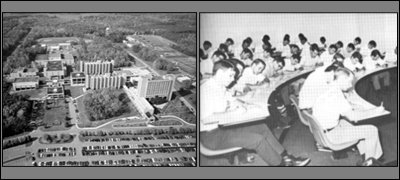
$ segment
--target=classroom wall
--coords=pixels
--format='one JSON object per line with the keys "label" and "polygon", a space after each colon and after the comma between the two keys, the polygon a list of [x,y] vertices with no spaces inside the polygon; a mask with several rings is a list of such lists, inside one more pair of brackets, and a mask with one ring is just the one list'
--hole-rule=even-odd
{"label": "classroom wall", "polygon": [[203,42],[207,40],[211,42],[215,48],[229,37],[235,41],[235,47],[240,47],[243,40],[248,37],[251,37],[255,46],[262,46],[262,37],[266,34],[270,35],[272,45],[276,46],[281,43],[285,34],[289,34],[291,38],[291,43],[298,43],[298,34],[303,33],[308,39],[310,43],[318,43],[321,36],[326,38],[328,44],[334,43],[340,40],[346,45],[351,42],[357,37],[361,37],[363,47],[371,40],[375,40],[378,44],[378,48],[382,51],[392,52],[397,45],[397,14],[317,14],[313,13],[297,14],[278,14],[274,13],[268,14],[252,14],[238,13],[236,14],[200,14],[200,42],[201,48]]}

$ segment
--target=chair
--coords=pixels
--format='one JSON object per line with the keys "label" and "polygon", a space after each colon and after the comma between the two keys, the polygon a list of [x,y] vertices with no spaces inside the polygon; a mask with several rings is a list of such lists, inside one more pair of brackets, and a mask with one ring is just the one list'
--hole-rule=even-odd
{"label": "chair", "polygon": [[319,145],[325,148],[328,148],[332,150],[333,151],[340,151],[350,147],[358,143],[359,141],[360,140],[356,140],[349,142],[337,144],[333,143],[329,140],[321,127],[320,123],[311,115],[308,112],[304,111],[304,117],[308,120],[312,134],[313,134],[314,138]]}
{"label": "chair", "polygon": [[298,113],[298,115],[300,119],[303,124],[309,127],[310,126],[308,120],[306,119],[304,114],[302,110],[300,110],[299,106],[299,102],[298,98],[294,95],[290,95],[290,98],[296,109]]}
{"label": "chair", "polygon": [[200,141],[200,153],[204,155],[205,156],[215,156],[224,155],[228,155],[228,160],[231,165],[235,164],[234,160],[234,156],[230,155],[232,153],[240,150],[244,148],[240,147],[237,147],[228,149],[220,150],[211,150],[203,146],[203,145]]}

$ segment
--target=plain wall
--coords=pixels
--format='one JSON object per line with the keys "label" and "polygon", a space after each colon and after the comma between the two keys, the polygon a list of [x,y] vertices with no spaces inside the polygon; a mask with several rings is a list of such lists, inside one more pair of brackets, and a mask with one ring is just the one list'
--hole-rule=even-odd
{"label": "plain wall", "polygon": [[376,40],[379,50],[392,53],[397,44],[397,14],[339,14],[293,13],[278,14],[276,13],[260,13],[250,14],[246,13],[228,14],[202,14],[200,16],[200,45],[202,48],[202,43],[207,40],[211,42],[215,48],[229,37],[235,41],[234,47],[240,47],[243,40],[248,37],[251,37],[255,46],[263,45],[261,40],[266,33],[271,37],[270,43],[274,46],[278,46],[278,43],[282,43],[283,38],[285,34],[290,34],[291,43],[299,43],[298,34],[303,33],[308,39],[309,43],[318,43],[321,36],[326,37],[328,46],[340,40],[344,43],[345,47],[357,37],[361,37],[363,48],[371,40]]}

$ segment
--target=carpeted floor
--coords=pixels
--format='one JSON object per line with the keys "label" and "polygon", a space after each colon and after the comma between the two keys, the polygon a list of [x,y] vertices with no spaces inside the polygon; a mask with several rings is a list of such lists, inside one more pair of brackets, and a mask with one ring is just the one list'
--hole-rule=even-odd
{"label": "carpeted floor", "polygon": [[[397,112],[398,104],[397,95],[398,91],[397,77],[392,79],[392,84],[389,89],[378,94],[372,87],[369,80],[361,83],[365,83],[363,88],[367,88],[364,94],[359,94],[366,100],[378,106],[383,101],[386,109],[392,113],[388,116],[382,117],[364,121],[363,124],[372,124],[378,127],[380,134],[380,138],[384,153],[383,157],[380,159],[384,163],[393,166],[397,166],[398,138],[398,129]],[[355,166],[357,162],[361,160],[361,156],[355,152],[348,152],[348,158],[335,161],[331,158],[331,152],[319,152],[316,148],[314,139],[308,128],[298,120],[295,120],[291,128],[284,133],[278,130],[274,130],[275,135],[279,137],[283,133],[282,144],[289,152],[296,156],[302,156],[311,158],[311,163],[307,166]],[[200,154],[200,166],[228,166],[230,165],[224,156],[210,157],[206,157]],[[256,161],[251,164],[240,166],[268,166],[257,154],[253,154],[256,156]],[[393,77],[396,72],[392,72]]]}

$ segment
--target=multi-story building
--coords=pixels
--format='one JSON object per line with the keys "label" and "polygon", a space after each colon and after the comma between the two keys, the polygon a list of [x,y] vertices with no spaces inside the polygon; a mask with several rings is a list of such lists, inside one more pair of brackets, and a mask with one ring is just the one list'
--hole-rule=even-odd
{"label": "multi-story building", "polygon": [[43,73],[45,77],[50,79],[52,80],[56,79],[62,81],[64,80],[64,77],[66,73],[66,67],[64,66],[63,65],[61,61],[48,61],[48,62],[45,68]]}
{"label": "multi-story building", "polygon": [[156,96],[164,98],[169,101],[171,100],[173,90],[175,81],[175,76],[171,74],[167,74],[162,77],[162,78],[158,77],[154,77],[152,78],[148,76],[143,76],[139,77],[138,84],[138,96],[140,97],[147,98],[145,99],[155,98]]}
{"label": "multi-story building", "polygon": [[102,74],[111,73],[113,69],[113,65],[112,62],[89,62],[81,63],[80,61],[80,66],[83,64],[83,72],[88,75],[98,75]]}
{"label": "multi-story building", "polygon": [[21,68],[16,69],[11,73],[10,74],[10,78],[12,79],[24,77],[36,77],[37,75],[38,69],[34,68],[25,68],[21,67]]}
{"label": "multi-story building", "polygon": [[70,80],[71,86],[85,86],[86,79],[86,75],[84,73],[80,72],[72,72],[71,75]]}
{"label": "multi-story building", "polygon": [[15,91],[19,91],[30,90],[37,89],[39,85],[39,77],[24,77],[20,78],[15,78],[13,84],[13,88]]}
{"label": "multi-story building", "polygon": [[104,88],[114,87],[115,88],[120,88],[124,86],[127,78],[122,75],[111,75],[108,73],[109,74],[101,75],[95,75],[89,76],[91,75],[86,75],[85,86],[86,89],[90,89],[94,90]]}
{"label": "multi-story building", "polygon": [[132,101],[135,107],[136,107],[143,117],[147,118],[145,119],[153,120],[154,118],[153,113],[154,115],[154,109],[150,103],[144,98],[139,96],[136,89],[132,87],[128,88],[128,87],[124,85],[123,87],[130,100]]}
{"label": "multi-story building", "polygon": [[126,77],[126,81],[128,82],[137,83],[139,79],[140,76],[150,76],[152,75],[150,71],[147,67],[129,67],[127,68],[118,68],[120,69],[113,72],[113,73],[117,75],[125,75]]}
{"label": "multi-story building", "polygon": [[54,87],[48,87],[47,90],[47,99],[54,99],[61,98],[61,99],[65,97],[64,94],[64,88],[61,86],[56,86]]}

